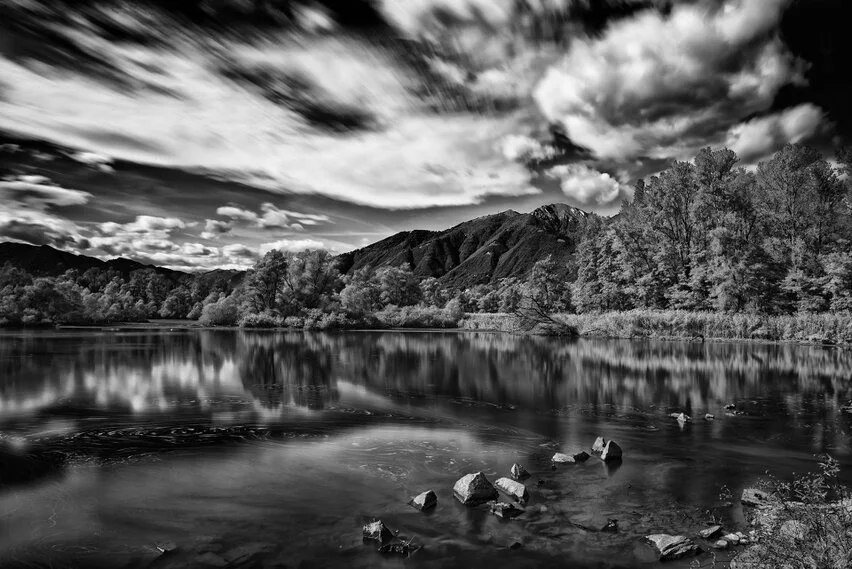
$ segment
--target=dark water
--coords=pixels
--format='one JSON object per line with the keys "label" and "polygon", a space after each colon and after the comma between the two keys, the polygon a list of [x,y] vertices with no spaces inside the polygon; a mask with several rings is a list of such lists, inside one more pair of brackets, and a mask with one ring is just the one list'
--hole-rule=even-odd
{"label": "dark water", "polygon": [[[814,455],[829,452],[841,460],[847,481],[852,468],[851,417],[838,411],[852,396],[852,351],[768,345],[670,343],[527,338],[481,333],[363,333],[325,334],[132,330],[7,333],[0,335],[0,431],[4,439],[0,477],[0,567],[489,567],[654,567],[658,564],[640,536],[660,532],[694,533],[715,516],[734,529],[742,520],[742,510],[719,499],[723,485],[735,493],[768,470],[781,477],[815,469]],[[492,480],[507,475],[512,462],[524,463],[534,476],[526,483],[532,495],[526,513],[511,522],[462,506],[452,498],[452,485],[461,474],[481,470]],[[383,556],[361,542],[360,523],[374,515],[422,548],[409,559]],[[596,459],[550,470],[553,451],[589,446],[598,434],[618,441],[626,453],[622,465],[608,467]],[[411,496],[432,487],[440,500],[435,512],[423,514],[404,504]],[[724,404],[752,402],[759,416],[725,416]],[[668,413],[683,410],[697,419],[681,429]],[[619,533],[588,531],[603,526],[609,517],[618,519]],[[178,549],[162,557],[154,545],[171,541]]]}

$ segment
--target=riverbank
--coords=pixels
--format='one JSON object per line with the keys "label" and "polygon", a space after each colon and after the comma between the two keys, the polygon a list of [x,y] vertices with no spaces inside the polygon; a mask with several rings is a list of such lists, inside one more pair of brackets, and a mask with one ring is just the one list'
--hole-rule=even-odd
{"label": "riverbank", "polygon": [[[826,345],[852,345],[852,315],[820,314],[810,314],[775,316],[769,315],[706,313],[708,312],[633,310],[624,312],[573,314],[558,314],[553,316],[553,320],[564,328],[564,333],[587,337],[600,337],[634,339],[641,338],[695,340],[724,340],[793,342]],[[519,333],[529,333],[519,317],[511,314],[467,314],[460,322],[460,329]]]}

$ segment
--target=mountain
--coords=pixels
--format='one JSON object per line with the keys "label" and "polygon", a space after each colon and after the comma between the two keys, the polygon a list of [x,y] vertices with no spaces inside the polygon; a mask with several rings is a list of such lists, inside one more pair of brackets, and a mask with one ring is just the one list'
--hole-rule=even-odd
{"label": "mountain", "polygon": [[0,245],[0,266],[8,262],[17,267],[22,268],[34,275],[41,276],[55,276],[63,274],[67,269],[75,269],[82,273],[90,268],[97,268],[103,270],[113,269],[127,276],[134,270],[145,269],[152,269],[161,274],[171,277],[179,277],[185,273],[165,268],[148,265],[121,257],[105,261],[83,255],[79,255],[58,250],[46,245],[38,246],[3,241]]}
{"label": "mountain", "polygon": [[462,288],[510,277],[526,278],[536,262],[549,256],[567,273],[581,234],[591,214],[564,204],[554,204],[541,207],[528,214],[522,214],[511,210],[474,219],[442,231],[419,230],[402,232],[365,247],[339,256],[340,270],[346,274],[364,267],[374,267],[410,265],[418,277],[436,277],[448,288]]}

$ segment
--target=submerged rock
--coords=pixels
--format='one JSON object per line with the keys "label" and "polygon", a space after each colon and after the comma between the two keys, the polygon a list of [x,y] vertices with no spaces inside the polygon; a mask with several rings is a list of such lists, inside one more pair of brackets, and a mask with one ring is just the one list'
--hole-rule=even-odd
{"label": "submerged rock", "polygon": [[606,525],[601,528],[600,532],[614,533],[618,531],[618,521],[615,519],[609,519],[606,524]]}
{"label": "submerged rock", "polygon": [[529,496],[528,492],[524,484],[505,477],[497,480],[495,484],[498,489],[520,502],[525,502],[528,500]]}
{"label": "submerged rock", "polygon": [[705,420],[710,421],[714,420],[716,415],[708,413],[706,414],[705,415]]}
{"label": "submerged rock", "polygon": [[510,473],[513,478],[517,480],[524,480],[530,477],[529,472],[522,466],[516,463],[512,465]]}
{"label": "submerged rock", "polygon": [[601,454],[606,446],[607,440],[602,437],[598,437],[593,444],[592,449],[591,448],[593,454]]}
{"label": "submerged rock", "polygon": [[177,545],[173,542],[169,541],[159,542],[155,545],[156,549],[163,553],[169,553],[177,549]]}
{"label": "submerged rock", "polygon": [[469,506],[476,506],[498,498],[498,493],[495,487],[490,483],[482,472],[479,472],[465,475],[456,482],[453,489],[454,496],[463,504]]}
{"label": "submerged rock", "polygon": [[714,525],[703,530],[699,531],[699,536],[704,539],[709,540],[716,536],[720,533],[722,529],[722,525]]}
{"label": "submerged rock", "polygon": [[379,520],[363,525],[363,541],[369,541],[373,540],[383,543],[393,540],[395,535],[384,525],[382,521]]}
{"label": "submerged rock", "polygon": [[619,445],[613,441],[609,440],[606,444],[603,451],[600,455],[601,459],[606,462],[615,461],[620,461],[622,458],[622,450]]}
{"label": "submerged rock", "polygon": [[400,555],[407,558],[421,547],[413,545],[411,541],[406,542],[398,541],[400,542],[390,543],[382,545],[378,548],[378,552],[385,554],[396,555]]}
{"label": "submerged rock", "polygon": [[652,534],[644,538],[654,546],[658,554],[660,561],[665,561],[679,559],[684,557],[697,555],[701,550],[697,545],[685,536],[675,536],[664,534]]}
{"label": "submerged rock", "polygon": [[437,502],[437,497],[434,491],[428,490],[411,499],[409,502],[410,505],[421,511],[430,509],[436,506]]}
{"label": "submerged rock", "polygon": [[490,512],[495,515],[501,518],[508,519],[516,517],[525,512],[523,509],[519,508],[513,504],[496,501],[492,501],[490,504]]}

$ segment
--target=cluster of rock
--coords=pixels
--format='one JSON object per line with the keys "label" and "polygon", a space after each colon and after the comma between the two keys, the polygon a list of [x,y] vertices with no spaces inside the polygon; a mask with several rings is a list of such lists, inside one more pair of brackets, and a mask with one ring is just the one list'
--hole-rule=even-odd
{"label": "cluster of rock", "polygon": [[[510,470],[510,477],[500,477],[492,484],[482,472],[469,473],[457,480],[453,487],[453,496],[465,506],[474,507],[487,504],[491,514],[508,520],[526,512],[523,507],[529,499],[529,493],[523,481],[531,477],[525,466],[515,463]],[[399,537],[398,532],[391,531],[381,520],[372,520],[362,527],[363,542],[379,542],[378,552],[399,554],[407,557],[416,550],[418,546],[412,546],[412,540],[405,541]],[[622,450],[618,444],[613,441],[598,437],[591,448],[591,454],[597,456],[605,462],[622,461]],[[429,510],[437,506],[437,494],[432,490],[428,490],[412,498],[407,504],[421,511]],[[569,454],[555,453],[552,459],[552,464],[584,462],[592,456],[584,450],[576,450]],[[599,531],[614,532],[618,530],[617,520],[608,520],[607,524]],[[510,501],[500,501],[501,491]]]}

